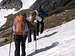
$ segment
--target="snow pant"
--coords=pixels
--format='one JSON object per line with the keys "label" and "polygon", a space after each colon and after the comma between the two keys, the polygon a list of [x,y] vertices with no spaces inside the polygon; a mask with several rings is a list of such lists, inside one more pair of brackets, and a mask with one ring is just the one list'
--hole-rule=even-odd
{"label": "snow pant", "polygon": [[25,44],[27,36],[25,35],[26,36],[20,35],[16,35],[14,36],[15,48],[15,56],[20,56],[20,46],[21,44],[22,54],[21,56],[25,56],[26,55],[25,48]]}
{"label": "snow pant", "polygon": [[38,20],[37,25],[37,36],[39,35],[39,31],[41,34],[44,30],[44,22],[43,21],[39,22]]}
{"label": "snow pant", "polygon": [[28,35],[28,42],[31,42],[32,40],[31,35],[33,32],[33,38],[35,42],[36,40],[36,30],[35,29],[33,30],[30,29]]}

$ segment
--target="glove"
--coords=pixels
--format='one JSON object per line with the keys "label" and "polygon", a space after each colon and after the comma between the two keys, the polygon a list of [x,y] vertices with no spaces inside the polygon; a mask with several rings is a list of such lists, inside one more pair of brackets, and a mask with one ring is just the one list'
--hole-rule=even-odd
{"label": "glove", "polygon": [[37,23],[37,20],[34,20],[34,23]]}

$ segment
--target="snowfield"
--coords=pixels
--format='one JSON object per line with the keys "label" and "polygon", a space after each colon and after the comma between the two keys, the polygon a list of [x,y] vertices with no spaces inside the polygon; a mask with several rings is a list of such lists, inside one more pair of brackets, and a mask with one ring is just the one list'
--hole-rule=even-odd
{"label": "snowfield", "polygon": [[[62,25],[58,26],[57,27],[45,30],[43,33],[38,36],[37,37],[37,50],[35,53],[36,48],[35,50],[35,41],[33,41],[30,43],[29,44],[26,40],[26,52],[27,56],[74,56],[75,55],[74,51],[75,53],[75,43],[74,45],[75,41],[75,25],[74,27],[75,23],[75,19],[71,21]],[[9,56],[9,53],[10,44],[7,44],[7,45],[0,47],[0,56]],[[11,53],[10,51],[11,55],[10,56],[14,56],[14,51],[15,47],[14,46],[14,41],[11,45]]]}
{"label": "snowfield", "polygon": [[[23,4],[22,8],[20,10],[16,11],[15,11],[14,7],[13,9],[0,9],[0,27],[4,24],[6,23],[7,18],[3,18],[6,16],[11,15],[9,14],[14,14],[24,9],[28,9],[36,0],[27,0],[27,1],[25,0],[21,0]],[[0,0],[1,3],[2,0]]]}
{"label": "snowfield", "polygon": [[[33,41],[30,43],[29,44],[26,40],[26,52],[27,56],[75,56],[75,25],[74,27],[75,23],[75,19],[67,23],[61,25],[54,28],[48,29],[43,32],[43,33],[38,36],[37,37],[37,48],[35,48],[35,41]],[[14,7],[13,9],[7,9],[9,10],[4,9],[0,9],[0,28],[4,23],[5,25],[5,23],[7,19],[3,17],[9,15],[10,14],[14,14],[20,11],[20,10],[29,8],[36,0],[29,0],[25,1],[27,0],[22,0],[23,4],[23,6],[19,11],[15,11]],[[9,54],[10,44],[7,44],[7,45],[0,47],[0,56],[9,56]],[[10,56],[14,56],[14,52],[15,48],[14,43],[13,41],[11,44]],[[0,0],[1,3],[2,0]],[[34,51],[37,50],[36,52]]]}

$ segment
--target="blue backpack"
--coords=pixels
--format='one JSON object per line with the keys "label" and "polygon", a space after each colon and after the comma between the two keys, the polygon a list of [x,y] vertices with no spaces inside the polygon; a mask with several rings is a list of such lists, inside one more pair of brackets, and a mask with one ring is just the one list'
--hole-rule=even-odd
{"label": "blue backpack", "polygon": [[48,15],[48,11],[46,11],[40,7],[39,6],[38,13],[39,11],[39,16],[42,17],[47,17]]}

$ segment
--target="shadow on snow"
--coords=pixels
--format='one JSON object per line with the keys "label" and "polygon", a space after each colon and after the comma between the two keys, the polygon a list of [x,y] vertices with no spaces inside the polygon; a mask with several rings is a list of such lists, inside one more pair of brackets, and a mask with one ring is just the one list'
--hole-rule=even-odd
{"label": "shadow on snow", "polygon": [[49,37],[57,33],[58,32],[53,32],[53,33],[46,35],[37,39],[38,40],[42,38]]}
{"label": "shadow on snow", "polygon": [[35,52],[30,53],[32,54],[26,55],[28,56],[32,56],[44,51],[46,51],[58,45],[59,43],[60,42],[56,42],[52,43],[52,45],[44,48],[35,50]]}

